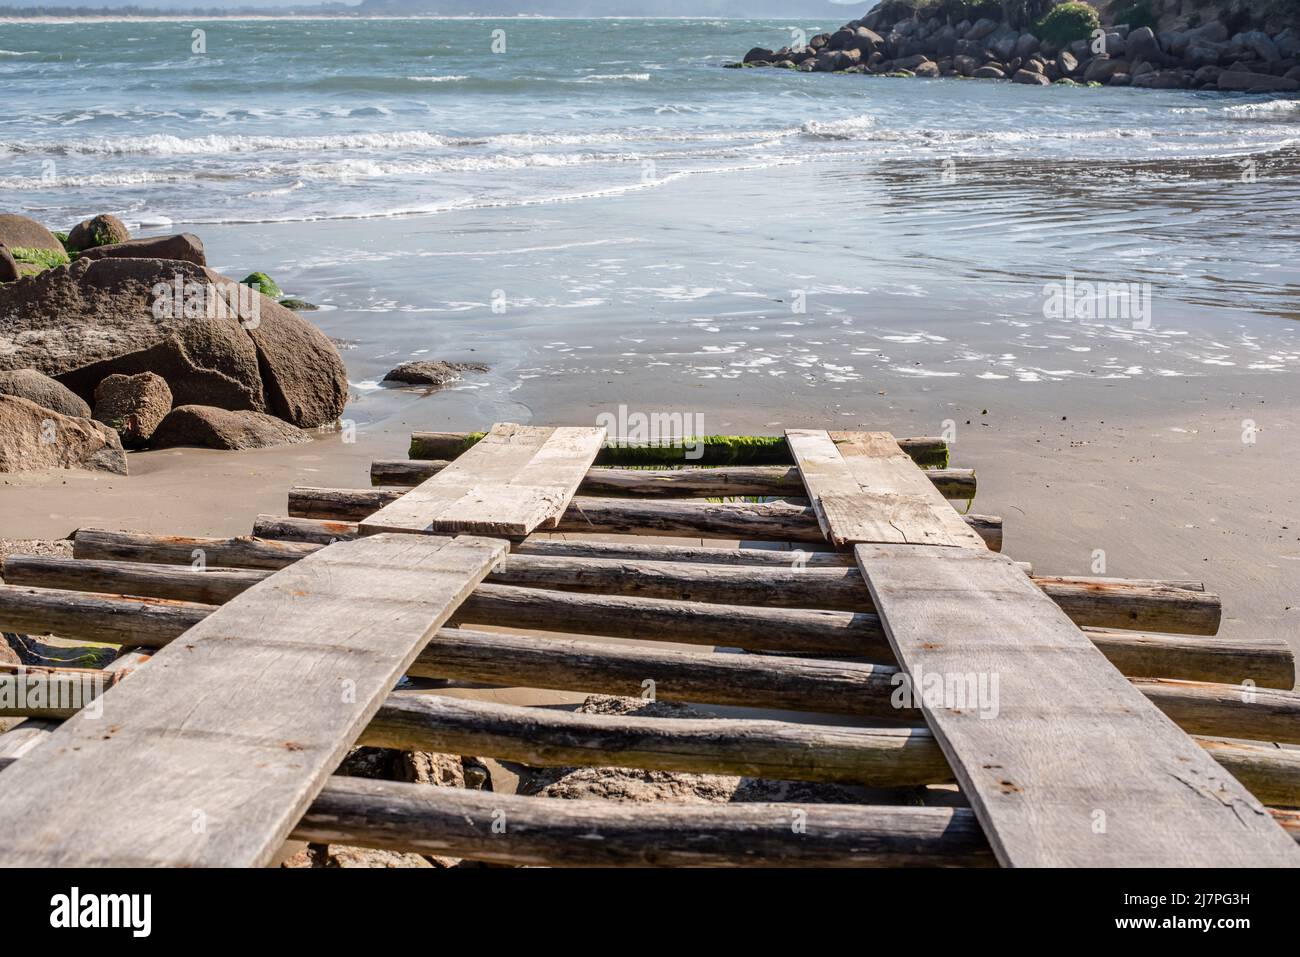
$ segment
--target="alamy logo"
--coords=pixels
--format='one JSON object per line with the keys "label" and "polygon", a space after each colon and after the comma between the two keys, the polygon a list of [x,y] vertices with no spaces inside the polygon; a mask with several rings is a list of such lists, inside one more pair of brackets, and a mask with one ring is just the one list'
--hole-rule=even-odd
{"label": "alamy logo", "polygon": [[1131,322],[1133,329],[1150,329],[1152,316],[1151,305],[1152,293],[1150,283],[1140,283],[1076,281],[1074,274],[1068,274],[1064,283],[1051,282],[1044,286],[1043,316],[1050,319],[1087,319],[1120,320]]}
{"label": "alamy logo", "polygon": [[157,283],[151,290],[153,296],[152,313],[155,319],[236,319],[245,329],[257,329],[260,324],[260,310],[261,292],[241,283],[222,283],[187,281],[178,272],[171,283]]}
{"label": "alamy logo", "polygon": [[20,665],[15,671],[0,675],[0,710],[27,712],[49,711],[67,713],[81,712],[88,719],[99,719],[103,713],[102,697],[112,677],[108,674],[98,672],[88,675],[45,670],[31,671]]}
{"label": "alamy logo", "polygon": [[615,447],[650,445],[685,449],[684,458],[688,460],[701,459],[704,453],[703,413],[671,412],[629,412],[627,405],[619,405],[617,412],[602,412],[596,416],[596,425],[605,427],[608,437],[608,444]]}
{"label": "alamy logo", "polygon": [[999,675],[995,672],[968,673],[928,672],[918,667],[910,674],[900,671],[890,677],[894,690],[891,694],[891,705],[897,709],[924,707],[962,712],[975,711],[981,719],[994,719],[1000,714],[999,693]]}
{"label": "alamy logo", "polygon": [[129,928],[136,938],[148,937],[151,932],[151,894],[82,894],[75,885],[68,894],[59,894],[52,897],[50,923],[53,928]]}

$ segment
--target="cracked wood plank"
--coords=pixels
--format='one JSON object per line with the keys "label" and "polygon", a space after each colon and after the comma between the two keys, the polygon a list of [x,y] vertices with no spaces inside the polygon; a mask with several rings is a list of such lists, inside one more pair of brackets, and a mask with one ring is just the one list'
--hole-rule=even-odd
{"label": "cracked wood plank", "polygon": [[865,542],[936,545],[985,548],[984,542],[942,496],[889,432],[828,432],[820,430],[787,430],[786,436],[824,536],[836,546]]}
{"label": "cracked wood plank", "polygon": [[497,423],[487,435],[439,473],[359,523],[362,535],[385,531],[438,533],[455,532],[523,537],[540,528],[555,528],[605,441],[605,428],[550,428]]}
{"label": "cracked wood plank", "polygon": [[986,550],[863,543],[854,551],[887,635],[925,717],[981,823],[999,861],[1006,866],[1204,867],[1300,866],[1300,851],[1259,802],[1116,671],[1078,628],[1009,559]]}
{"label": "cracked wood plank", "polygon": [[484,538],[380,535],[325,547],[256,584],[173,641],[128,680],[102,694],[102,707],[84,708],[6,772],[0,790],[0,866],[261,866],[267,864],[394,686],[439,627],[506,552],[507,543]]}

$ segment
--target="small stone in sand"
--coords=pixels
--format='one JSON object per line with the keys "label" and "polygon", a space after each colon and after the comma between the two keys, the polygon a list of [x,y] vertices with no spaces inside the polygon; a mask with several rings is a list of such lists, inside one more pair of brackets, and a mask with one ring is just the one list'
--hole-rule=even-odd
{"label": "small stone in sand", "polygon": [[488,366],[478,363],[456,362],[448,362],[437,360],[421,360],[402,363],[385,376],[384,381],[389,381],[442,387],[461,380],[463,372],[489,372]]}

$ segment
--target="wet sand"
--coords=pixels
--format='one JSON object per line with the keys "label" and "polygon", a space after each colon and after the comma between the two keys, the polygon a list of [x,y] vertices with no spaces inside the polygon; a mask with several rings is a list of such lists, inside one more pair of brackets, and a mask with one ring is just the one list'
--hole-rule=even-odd
{"label": "wet sand", "polygon": [[[1224,636],[1285,639],[1300,655],[1300,494],[1288,477],[1300,440],[1296,403],[1280,391],[1284,378],[1224,377],[1160,383],[1159,394],[1149,396],[1130,383],[1120,389],[1019,391],[1013,406],[1006,395],[946,397],[936,389],[929,397],[860,396],[852,415],[833,408],[783,408],[743,395],[719,396],[703,408],[710,431],[777,433],[786,427],[889,428],[899,435],[935,434],[947,418],[956,423],[953,465],[977,468],[980,483],[974,510],[1005,518],[1005,553],[1045,574],[1094,575],[1095,551],[1103,551],[1106,576],[1200,580],[1224,598]],[[187,449],[133,454],[130,478],[77,472],[7,476],[0,488],[0,539],[59,538],[84,525],[163,533],[224,536],[249,533],[257,513],[285,514],[286,490],[293,485],[368,487],[368,465],[374,458],[404,458],[410,430],[486,428],[472,391],[411,398],[407,412],[361,429],[352,445],[331,434],[308,445],[233,454]],[[617,402],[578,399],[579,384],[558,379],[537,390],[535,412],[517,418],[543,424],[587,423]],[[633,400],[654,383],[619,382]],[[1244,419],[1255,420],[1255,442],[1242,442]]]}

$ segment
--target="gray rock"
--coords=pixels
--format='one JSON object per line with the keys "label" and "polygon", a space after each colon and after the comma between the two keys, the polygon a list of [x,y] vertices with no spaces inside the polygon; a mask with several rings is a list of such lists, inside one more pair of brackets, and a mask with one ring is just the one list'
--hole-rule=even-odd
{"label": "gray rock", "polygon": [[1182,71],[1176,70],[1165,70],[1163,71],[1152,71],[1133,78],[1131,85],[1135,87],[1161,89],[1179,89],[1187,86],[1187,81]]}
{"label": "gray rock", "polygon": [[132,376],[116,374],[103,379],[95,390],[94,419],[115,429],[126,448],[138,448],[146,445],[160,424],[172,409],[172,394],[165,380],[154,373],[147,372]]}
{"label": "gray rock", "polygon": [[484,364],[468,362],[446,362],[438,360],[421,360],[402,363],[384,376],[385,381],[441,387],[461,380],[463,372],[486,372],[490,369]]}
{"label": "gray rock", "polygon": [[1013,83],[1032,85],[1048,86],[1051,82],[1044,74],[1024,69],[1021,69],[1013,75]]}
{"label": "gray rock", "polygon": [[62,384],[35,369],[27,369],[0,372],[0,394],[25,398],[45,408],[76,418],[91,418],[91,409],[86,402]]}
{"label": "gray rock", "polygon": [[954,69],[962,76],[969,77],[973,75],[980,65],[973,57],[962,55],[954,57],[953,63]]}
{"label": "gray rock", "polygon": [[[88,400],[101,380],[111,374],[152,371],[164,376],[178,404],[196,404],[270,412],[296,425],[312,427],[335,421],[347,398],[346,372],[336,349],[314,326],[273,300],[212,271],[181,261],[109,258],[75,263],[0,288],[0,369],[35,368],[57,379]],[[209,306],[208,314],[185,316],[187,305]]]}
{"label": "gray rock", "polygon": [[997,22],[987,18],[979,18],[967,31],[964,36],[964,39],[977,41],[989,36],[996,30],[998,26]]}
{"label": "gray rock", "polygon": [[1001,60],[1007,60],[1012,58],[1015,54],[1020,36],[1012,31],[996,35],[989,40],[988,48]]}
{"label": "gray rock", "polygon": [[1300,89],[1300,80],[1250,72],[1228,70],[1222,73],[1218,79],[1218,89],[1229,91],[1266,92],[1292,92]]}
{"label": "gray rock", "polygon": [[1193,84],[1199,87],[1206,86],[1217,86],[1218,80],[1222,73],[1224,72],[1222,68],[1217,66],[1203,66],[1196,71],[1193,77]]}
{"label": "gray rock", "polygon": [[1272,38],[1281,58],[1288,60],[1300,56],[1300,34],[1294,28],[1287,28]]}
{"label": "gray rock", "polygon": [[1126,45],[1126,53],[1130,60],[1139,59],[1149,59],[1152,55],[1160,52],[1159,44],[1155,35],[1151,28],[1144,26],[1130,32],[1125,39]]}
{"label": "gray rock", "polygon": [[91,248],[83,252],[79,258],[91,261],[106,258],[129,258],[185,261],[199,266],[206,266],[206,258],[202,241],[196,235],[186,233],[171,236],[144,238]]}
{"label": "gray rock", "polygon": [[1072,76],[1077,70],[1079,65],[1078,60],[1074,55],[1067,50],[1062,50],[1057,53],[1055,61],[1058,69],[1063,76]]}
{"label": "gray rock", "polygon": [[974,78],[1006,79],[1006,74],[999,66],[989,64],[980,67],[972,74]]}
{"label": "gray rock", "polygon": [[1274,41],[1263,31],[1256,30],[1237,34],[1233,39],[1234,43],[1239,43],[1244,49],[1254,52],[1258,58],[1266,62],[1276,62],[1282,58],[1278,48]]}
{"label": "gray rock", "polygon": [[193,446],[224,450],[242,450],[305,443],[312,440],[303,430],[272,416],[252,411],[234,411],[205,406],[187,405],[172,409],[153,432],[151,444],[154,448]]}
{"label": "gray rock", "polygon": [[1023,58],[1040,51],[1040,43],[1038,38],[1032,34],[1027,32],[1020,35],[1014,50],[1015,55]]}
{"label": "gray rock", "polygon": [[1195,39],[1186,49],[1183,54],[1183,59],[1186,64],[1196,67],[1208,65],[1217,65],[1224,56],[1227,48],[1224,44]]}
{"label": "gray rock", "polygon": [[926,60],[912,68],[915,75],[919,77],[935,78],[939,76],[941,71],[938,65],[932,61]]}
{"label": "gray rock", "polygon": [[1128,73],[1130,65],[1126,60],[1103,57],[1096,57],[1089,63],[1084,74],[1084,81],[1106,83],[1117,73]]}
{"label": "gray rock", "polygon": [[746,63],[765,62],[769,61],[773,55],[773,51],[769,49],[755,47],[748,51],[745,55],[742,62]]}
{"label": "gray rock", "polygon": [[115,431],[90,419],[67,416],[20,397],[0,395],[0,472],[13,472],[76,468],[127,474],[126,455]]}

